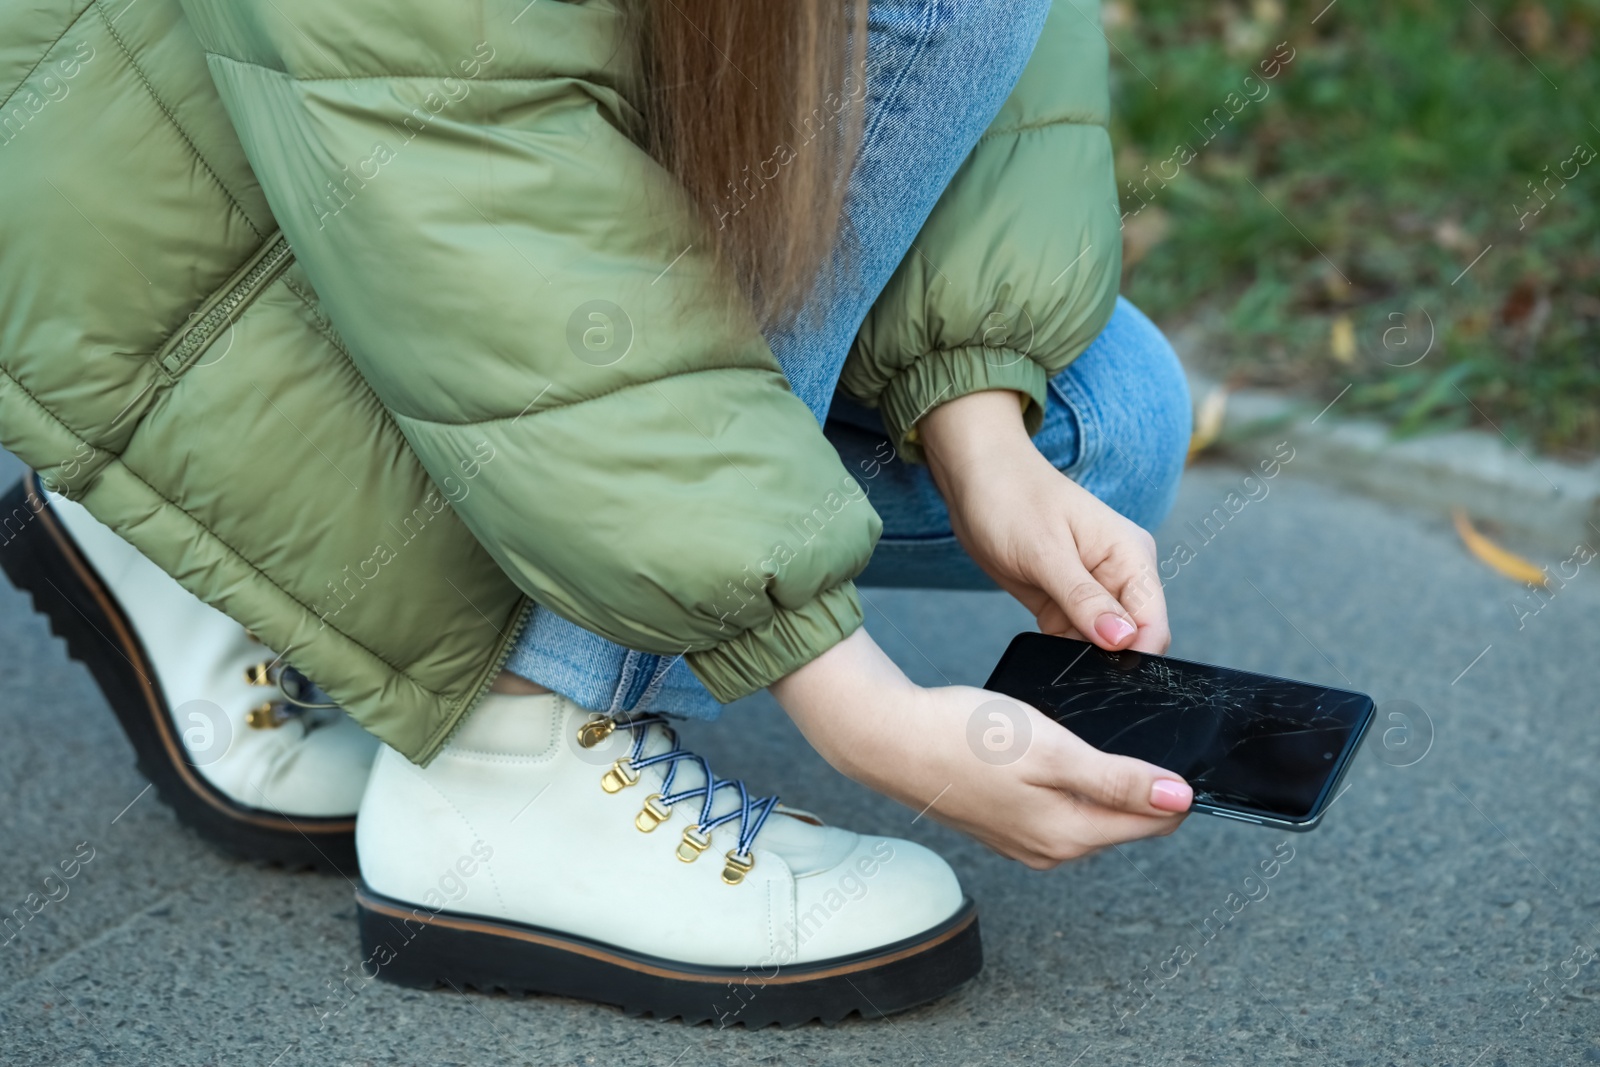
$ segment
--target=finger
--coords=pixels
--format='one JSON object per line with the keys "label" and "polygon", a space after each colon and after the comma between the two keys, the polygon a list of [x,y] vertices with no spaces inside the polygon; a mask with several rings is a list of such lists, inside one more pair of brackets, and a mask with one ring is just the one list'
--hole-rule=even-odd
{"label": "finger", "polygon": [[[1139,632],[1129,650],[1157,654],[1163,654],[1170,645],[1170,634],[1164,628],[1148,631],[1142,625]],[[1038,626],[1041,633],[1067,638],[1088,643],[1095,643],[1075,629],[1057,610],[1051,617],[1039,616]]]}
{"label": "finger", "polygon": [[1074,819],[1079,820],[1086,829],[1078,835],[1082,840],[1087,853],[1138,840],[1170,835],[1188,818],[1188,813],[1159,816],[1146,816],[1114,811],[1069,794],[1065,796]]}
{"label": "finger", "polygon": [[1158,619],[1138,620],[1139,632],[1133,643],[1129,646],[1131,650],[1158,655],[1166,653],[1171,643],[1171,635],[1164,611]]}
{"label": "finger", "polygon": [[1047,731],[1046,736],[1054,739],[1055,751],[1050,763],[1050,785],[1081,796],[1109,810],[1145,817],[1160,817],[1187,812],[1193,802],[1193,790],[1179,775],[1141,760],[1100,752],[1061,726],[1058,731]]}
{"label": "finger", "polygon": [[1031,846],[1056,860],[1080,858],[1106,848],[1152,837],[1170,835],[1181,825],[1188,815],[1147,816],[1112,810],[1064,791],[1058,791],[1062,804],[1048,831],[1048,839]]}
{"label": "finger", "polygon": [[1127,647],[1138,634],[1138,626],[1116,597],[1089,573],[1075,556],[1066,555],[1049,574],[1041,577],[1041,584],[1075,629],[1093,643],[1106,650],[1119,650]]}
{"label": "finger", "polygon": [[1042,608],[1035,613],[1036,622],[1041,633],[1082,641],[1088,641],[1070,621],[1053,600],[1045,600]]}
{"label": "finger", "polygon": [[1129,647],[1133,650],[1158,654],[1165,652],[1171,639],[1163,587],[1157,575],[1154,560],[1154,542],[1150,541],[1148,547],[1130,544],[1116,550],[1094,570],[1094,577],[1115,596],[1136,625],[1138,633]]}

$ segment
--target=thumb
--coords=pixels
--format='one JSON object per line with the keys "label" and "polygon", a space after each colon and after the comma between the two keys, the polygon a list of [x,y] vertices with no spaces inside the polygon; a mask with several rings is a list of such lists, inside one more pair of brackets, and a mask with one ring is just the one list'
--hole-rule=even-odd
{"label": "thumb", "polygon": [[1128,645],[1138,634],[1138,627],[1119,601],[1087,571],[1075,557],[1069,557],[1056,567],[1041,582],[1048,594],[1065,614],[1074,628],[1088,640],[1107,650],[1119,650]]}
{"label": "thumb", "polygon": [[1103,753],[1069,732],[1067,743],[1059,763],[1060,771],[1054,784],[1109,809],[1135,814],[1164,816],[1188,811],[1193,801],[1193,790],[1180,776],[1139,759]]}

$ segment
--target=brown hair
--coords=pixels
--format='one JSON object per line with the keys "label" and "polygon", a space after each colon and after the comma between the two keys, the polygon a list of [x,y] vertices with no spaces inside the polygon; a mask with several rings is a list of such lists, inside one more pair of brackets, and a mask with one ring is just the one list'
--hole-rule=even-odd
{"label": "brown hair", "polygon": [[859,138],[865,90],[866,0],[642,0],[641,36],[647,92],[647,148],[679,180],[713,234],[718,258],[730,267],[764,326],[795,314],[839,234],[846,181]]}

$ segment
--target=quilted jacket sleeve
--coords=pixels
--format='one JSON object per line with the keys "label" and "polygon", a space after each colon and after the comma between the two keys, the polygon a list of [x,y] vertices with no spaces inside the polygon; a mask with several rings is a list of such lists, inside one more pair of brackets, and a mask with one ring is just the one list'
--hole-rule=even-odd
{"label": "quilted jacket sleeve", "polygon": [[907,256],[866,318],[840,382],[848,393],[879,409],[901,454],[920,460],[915,422],[935,406],[974,391],[1011,388],[1028,397],[1025,418],[1030,434],[1040,427],[1047,380],[1078,356],[1101,331],[1114,309],[1120,274],[1120,225],[1109,135],[1107,49],[1095,0],[1055,0],[1031,59],[1005,105],[939,200],[916,240],[921,254]]}
{"label": "quilted jacket sleeve", "polygon": [[881,528],[877,516],[784,378],[746,308],[732,303],[676,183],[635,144],[637,75],[614,4],[551,2],[461,7],[432,0],[236,0],[184,0],[219,90],[273,211],[351,356],[456,510],[504,569],[537,602],[627,647],[686,657],[713,694],[726,702],[771,682],[850,634],[862,621],[852,578],[866,563]]}

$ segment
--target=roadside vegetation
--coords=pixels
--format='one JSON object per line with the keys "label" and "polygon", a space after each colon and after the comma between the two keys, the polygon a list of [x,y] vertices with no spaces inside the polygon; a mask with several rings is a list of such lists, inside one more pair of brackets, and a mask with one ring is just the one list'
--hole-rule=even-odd
{"label": "roadside vegetation", "polygon": [[1377,414],[1405,434],[1471,425],[1496,427],[1520,445],[1578,458],[1600,453],[1600,27],[1600,2],[1532,3],[1504,0],[1317,0],[1308,4],[1112,0],[1103,11],[1113,64],[1117,169],[1125,222],[1126,294],[1169,328],[1182,326],[1206,369],[1233,382],[1293,388],[1346,414]]}

